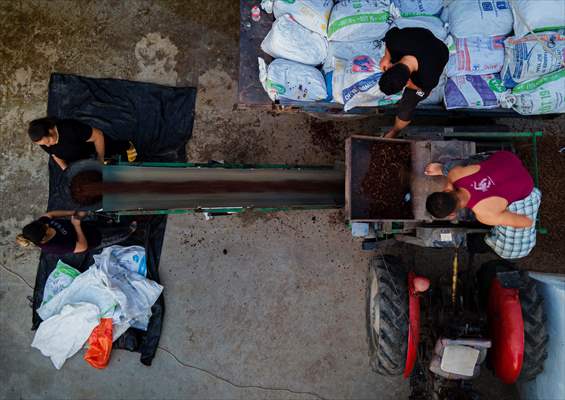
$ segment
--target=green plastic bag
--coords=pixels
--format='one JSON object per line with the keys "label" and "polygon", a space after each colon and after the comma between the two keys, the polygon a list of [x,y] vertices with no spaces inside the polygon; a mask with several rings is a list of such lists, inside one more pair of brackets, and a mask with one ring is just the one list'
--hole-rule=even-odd
{"label": "green plastic bag", "polygon": [[42,305],[46,304],[48,302],[57,294],[69,286],[80,273],[79,271],[59,260],[55,268],[51,273],[48,278],[45,285],[44,290]]}

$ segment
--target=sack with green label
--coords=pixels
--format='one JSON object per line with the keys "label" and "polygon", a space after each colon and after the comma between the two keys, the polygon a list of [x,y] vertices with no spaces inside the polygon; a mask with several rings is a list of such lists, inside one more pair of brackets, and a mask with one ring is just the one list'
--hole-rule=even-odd
{"label": "sack with green label", "polygon": [[390,0],[342,0],[335,5],[331,13],[328,29],[328,39],[335,41],[363,41],[374,40],[383,38],[390,26],[389,21],[389,16]]}
{"label": "sack with green label", "polygon": [[300,24],[306,28],[325,37],[327,34],[327,27],[330,15],[333,5],[333,0],[262,0],[261,7],[268,13],[273,13],[276,19],[286,14],[290,15]]}
{"label": "sack with green label", "polygon": [[533,115],[559,113],[565,113],[565,69],[562,69],[536,79],[521,83],[514,87],[511,92],[505,93],[501,98],[501,106],[507,108],[512,108],[517,112],[523,115]]}
{"label": "sack with green label", "polygon": [[553,31],[565,29],[565,0],[509,0],[514,18],[514,36],[521,37],[526,35],[532,31],[536,32]]}
{"label": "sack with green label", "polygon": [[447,109],[467,108],[482,109],[495,108],[499,106],[499,100],[501,96],[506,90],[502,83],[498,74],[488,74],[484,75],[475,75],[457,76],[448,78],[444,95],[444,102]]}
{"label": "sack with green label", "polygon": [[283,59],[276,59],[267,66],[263,58],[258,58],[259,72],[259,77],[261,84],[271,99],[275,101],[283,98],[286,99],[302,101],[316,101],[325,99],[327,96],[325,80],[321,72],[314,67]]}
{"label": "sack with green label", "polygon": [[45,304],[58,293],[69,286],[80,273],[79,271],[59,260],[55,268],[48,277],[44,287],[42,304]]}

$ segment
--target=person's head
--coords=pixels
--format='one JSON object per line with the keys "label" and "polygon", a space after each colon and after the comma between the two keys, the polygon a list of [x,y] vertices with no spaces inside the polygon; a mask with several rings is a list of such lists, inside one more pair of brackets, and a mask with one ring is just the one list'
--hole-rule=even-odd
{"label": "person's head", "polygon": [[27,247],[32,244],[38,245],[43,242],[48,230],[48,226],[47,225],[36,220],[25,226],[24,227],[21,234],[17,235],[16,240],[17,244],[23,247]]}
{"label": "person's head", "polygon": [[456,209],[457,211],[458,200],[457,196],[455,192],[434,192],[427,197],[426,204],[426,209],[433,217],[438,218],[445,218],[455,213]]}
{"label": "person's head", "polygon": [[31,140],[35,143],[40,145],[51,146],[57,143],[57,137],[56,133],[54,129],[56,124],[55,120],[47,117],[34,120],[29,123],[28,134]]}
{"label": "person's head", "polygon": [[407,84],[410,77],[410,70],[408,66],[400,62],[393,65],[384,72],[381,77],[379,81],[379,87],[382,92],[386,95],[392,95],[400,92]]}

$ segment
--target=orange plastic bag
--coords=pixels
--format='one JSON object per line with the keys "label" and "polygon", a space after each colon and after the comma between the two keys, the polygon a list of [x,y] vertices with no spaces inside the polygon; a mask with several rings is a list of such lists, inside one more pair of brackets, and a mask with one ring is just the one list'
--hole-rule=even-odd
{"label": "orange plastic bag", "polygon": [[104,318],[100,320],[100,324],[93,330],[88,340],[89,348],[83,358],[92,366],[100,369],[104,368],[108,365],[111,351],[112,349],[112,318]]}

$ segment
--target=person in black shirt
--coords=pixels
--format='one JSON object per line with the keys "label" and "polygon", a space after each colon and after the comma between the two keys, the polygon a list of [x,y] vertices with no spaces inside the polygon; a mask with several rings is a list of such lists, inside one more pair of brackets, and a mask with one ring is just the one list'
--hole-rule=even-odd
{"label": "person in black shirt", "polygon": [[411,122],[415,108],[419,102],[428,97],[433,88],[438,85],[440,77],[449,58],[449,52],[447,46],[440,40],[435,37],[431,31],[423,28],[406,28],[400,29],[395,27],[389,30],[385,36],[384,41],[386,45],[385,54],[380,62],[380,67],[384,72],[380,79],[379,84],[381,91],[387,95],[398,93],[404,89],[403,95],[399,103],[397,116],[393,127],[384,136],[392,139]]}
{"label": "person in black shirt", "polygon": [[103,163],[105,156],[122,155],[127,157],[128,161],[133,161],[137,155],[130,141],[117,141],[106,135],[100,130],[77,120],[69,119],[58,120],[50,118],[41,118],[30,122],[28,132],[30,139],[48,153],[62,170],[66,169],[69,163],[80,160],[89,158],[95,155]]}
{"label": "person in black shirt", "polygon": [[[45,253],[61,255],[73,253],[80,253],[113,244],[126,239],[136,230],[137,226],[135,221],[127,226],[115,226],[103,227],[91,222],[85,222],[81,223],[81,219],[86,216],[86,212],[64,211],[51,211],[24,227],[21,234],[16,236],[16,241],[20,246],[25,247],[35,244]],[[71,217],[70,220],[63,217]]]}

